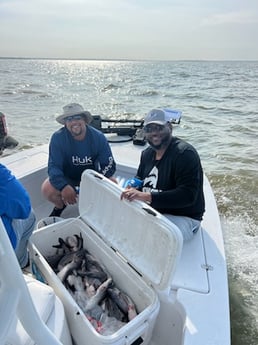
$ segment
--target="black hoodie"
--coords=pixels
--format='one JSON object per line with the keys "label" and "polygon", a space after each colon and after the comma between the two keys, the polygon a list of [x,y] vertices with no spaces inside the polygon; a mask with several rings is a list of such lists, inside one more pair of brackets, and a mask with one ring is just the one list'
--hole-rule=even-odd
{"label": "black hoodie", "polygon": [[203,172],[199,155],[193,146],[186,142],[176,137],[172,137],[170,143],[163,156],[159,161],[155,159],[156,152],[153,148],[149,147],[142,152],[140,163],[137,173],[137,177],[143,180],[143,184],[142,191],[150,191],[152,195],[152,201],[151,206],[161,213],[166,213],[175,215],[186,216],[194,219],[201,220],[205,209],[205,205],[203,189]]}

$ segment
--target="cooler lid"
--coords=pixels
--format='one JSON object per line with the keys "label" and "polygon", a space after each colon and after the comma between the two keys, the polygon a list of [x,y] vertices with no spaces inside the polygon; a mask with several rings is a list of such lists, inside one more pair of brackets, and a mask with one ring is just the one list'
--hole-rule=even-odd
{"label": "cooler lid", "polygon": [[118,252],[135,270],[141,274],[143,279],[157,290],[164,290],[170,286],[182,248],[182,236],[179,229],[158,212],[143,202],[137,201],[130,202],[126,200],[120,200],[120,196],[123,188],[106,178],[92,170],[87,169],[82,175],[79,197],[79,210],[81,219],[91,227],[103,240],[108,245]]}

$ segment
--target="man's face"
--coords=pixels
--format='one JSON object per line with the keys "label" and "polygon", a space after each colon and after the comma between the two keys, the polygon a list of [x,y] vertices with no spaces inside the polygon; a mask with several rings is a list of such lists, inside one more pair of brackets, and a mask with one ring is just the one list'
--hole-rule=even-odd
{"label": "man's face", "polygon": [[85,137],[84,136],[86,132],[86,125],[84,117],[81,115],[73,115],[75,116],[70,116],[66,118],[65,119],[65,125],[75,139],[77,139],[83,137]]}
{"label": "man's face", "polygon": [[164,148],[166,148],[168,144],[171,137],[171,131],[170,127],[166,124],[167,125],[161,125],[153,123],[148,125],[144,128],[144,129],[147,141],[154,149],[158,150]]}

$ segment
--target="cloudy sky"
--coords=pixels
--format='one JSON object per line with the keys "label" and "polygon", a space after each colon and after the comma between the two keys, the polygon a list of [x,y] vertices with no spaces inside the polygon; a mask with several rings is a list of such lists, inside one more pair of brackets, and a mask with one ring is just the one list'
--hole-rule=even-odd
{"label": "cloudy sky", "polygon": [[190,59],[235,60],[258,60],[258,0],[0,0],[0,18],[1,22],[0,39],[0,57],[37,57],[60,58],[112,59],[144,59],[167,60]]}

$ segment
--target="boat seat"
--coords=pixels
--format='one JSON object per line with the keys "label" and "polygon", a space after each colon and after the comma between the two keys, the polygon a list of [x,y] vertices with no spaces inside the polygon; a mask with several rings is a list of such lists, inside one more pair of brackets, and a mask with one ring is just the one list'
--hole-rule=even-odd
{"label": "boat seat", "polygon": [[204,247],[203,237],[203,233],[204,229],[200,227],[200,230],[195,234],[193,239],[187,242],[184,242],[181,255],[172,283],[172,289],[176,290],[180,288],[203,293],[209,293],[209,285],[206,267],[206,259]]}
{"label": "boat seat", "polygon": [[60,300],[55,294],[52,288],[30,277],[25,276],[21,270],[3,223],[0,216],[0,345],[43,345],[47,344],[56,345],[71,345],[72,342],[65,315],[64,308]]}
{"label": "boat seat", "polygon": [[[56,335],[59,333],[57,337],[60,337],[63,330],[63,326],[61,324],[65,322],[65,317],[63,305],[59,299],[55,294],[52,288],[42,283],[27,275],[23,275],[31,297],[37,312],[41,319],[50,329],[54,330]],[[7,337],[6,343],[9,345],[33,345],[36,343],[32,340],[23,327],[19,319],[16,317],[13,321],[12,327]],[[69,334],[67,335],[69,340]],[[67,327],[66,323],[65,324],[66,328]]]}

